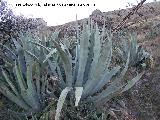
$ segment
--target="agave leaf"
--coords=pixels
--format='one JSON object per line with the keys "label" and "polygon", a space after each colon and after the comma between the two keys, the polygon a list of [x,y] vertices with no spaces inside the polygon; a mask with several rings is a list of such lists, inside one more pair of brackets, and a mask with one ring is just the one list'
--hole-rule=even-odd
{"label": "agave leaf", "polygon": [[125,58],[121,58],[125,60],[128,58],[126,57],[129,49],[129,46],[126,40],[122,39],[123,50],[122,48],[123,52],[122,54],[124,54],[121,56]]}
{"label": "agave leaf", "polygon": [[[101,49],[101,45],[99,31],[97,24],[96,23],[96,28],[94,36],[91,41],[93,41],[94,44],[92,45],[94,46],[93,49],[93,63],[92,61],[90,68],[91,66],[91,74],[92,72],[91,77],[92,75],[94,70],[95,72],[95,70],[97,66],[96,66],[98,62],[100,55]],[[90,77],[89,79],[91,79]]]}
{"label": "agave leaf", "polygon": [[39,58],[31,52],[27,50],[25,50],[26,53],[32,57],[36,59],[37,62],[39,62]]}
{"label": "agave leaf", "polygon": [[76,80],[76,84],[74,85],[78,86],[82,86],[83,80],[85,69],[85,68],[87,61],[88,55],[89,49],[88,51],[89,45],[89,41],[90,35],[88,26],[84,26],[84,28],[82,32],[82,36],[80,40],[80,50],[79,63],[78,74],[77,78],[79,79]]}
{"label": "agave leaf", "polygon": [[143,72],[139,74],[134,78],[124,85],[121,85],[115,82],[114,80],[113,84],[112,82],[110,86],[99,95],[89,99],[92,100],[93,102],[93,100],[97,103],[98,103],[104,99],[105,101],[106,102],[110,100],[112,98],[120,93],[125,91],[131,88],[131,86],[132,88],[134,84],[141,78],[144,73],[144,70]]}
{"label": "agave leaf", "polygon": [[73,82],[74,84],[77,79],[78,70],[79,66],[79,59],[80,47],[80,43],[79,45],[80,41],[79,30],[78,26],[77,15],[76,18],[76,46],[75,50],[76,48],[75,57],[75,66],[73,66]]}
{"label": "agave leaf", "polygon": [[73,67],[73,82],[74,84],[77,79],[78,70],[79,66],[79,57],[80,45],[78,43],[76,46],[76,50],[75,61],[75,65]]}
{"label": "agave leaf", "polygon": [[102,89],[102,88],[105,84],[109,82],[109,79],[110,81],[112,77],[118,72],[119,72],[120,68],[120,66],[116,67],[114,67],[110,72],[106,71],[103,76],[102,78],[95,87],[92,91],[91,94],[93,94],[97,92],[98,90]]}
{"label": "agave leaf", "polygon": [[128,68],[129,60],[130,56],[130,52],[129,50],[128,55],[127,61],[124,68],[121,72],[120,76],[113,81],[109,86],[98,95],[91,98],[88,99],[90,99],[97,102],[102,101],[100,100],[105,99],[105,101],[107,101],[114,97],[114,95],[120,93],[121,89],[125,86],[121,84],[121,80],[124,76]]}
{"label": "agave leaf", "polygon": [[17,42],[15,38],[12,38],[12,42],[13,41],[16,48],[16,52],[17,52],[22,49],[22,46],[18,43],[20,42]]}
{"label": "agave leaf", "polygon": [[[32,72],[32,70],[27,68],[27,74],[26,73],[27,79],[27,84],[25,81],[22,75],[22,72],[20,68],[20,64],[17,64],[15,60],[15,70],[18,82],[19,88],[20,86],[21,94],[21,95],[24,100],[29,106],[34,108],[34,106],[37,107],[35,103],[32,102],[34,102],[33,97],[34,92],[33,89],[31,89],[32,86],[30,84],[28,79],[32,78],[31,77],[29,74],[29,72]],[[29,61],[30,62],[31,62],[28,57],[26,57],[26,62],[28,68]]]}
{"label": "agave leaf", "polygon": [[18,52],[18,61],[20,68],[22,72],[22,75],[25,75],[26,71],[25,59],[24,55],[24,51],[22,50]]}
{"label": "agave leaf", "polygon": [[80,49],[80,45],[79,42],[80,44],[79,30],[78,26],[77,15],[76,16],[76,49],[75,62],[75,67],[73,67],[74,70],[73,75],[73,79],[76,80],[78,72],[79,64],[79,60],[78,62],[79,58]]}
{"label": "agave leaf", "polygon": [[52,55],[52,54],[56,53],[57,50],[56,49],[52,49],[49,54],[48,54],[43,62],[44,64]]}
{"label": "agave leaf", "polygon": [[27,86],[23,78],[21,70],[19,64],[17,64],[16,60],[15,63],[15,71],[17,78],[19,86],[21,90],[21,92],[26,90]]}
{"label": "agave leaf", "polygon": [[94,24],[91,18],[89,18],[88,20],[88,24],[90,29],[91,34],[94,30]]}
{"label": "agave leaf", "polygon": [[75,87],[75,95],[76,101],[75,102],[75,106],[78,106],[78,104],[81,98],[83,91],[83,87]]}
{"label": "agave leaf", "polygon": [[36,109],[38,109],[40,107],[38,97],[35,86],[33,81],[32,74],[32,68],[31,64],[27,64],[27,75],[26,73],[27,77],[27,86],[28,86],[27,90],[27,94],[31,101],[32,102],[30,103],[34,105],[32,107]]}
{"label": "agave leaf", "polygon": [[114,97],[115,94],[120,93],[121,90],[123,86],[118,84],[118,83],[114,81],[115,82],[110,83],[112,84],[110,85],[104,90],[99,94],[96,96],[95,96],[88,98],[88,101],[92,101],[96,103],[101,102],[102,102],[103,99],[105,99],[105,102],[109,101],[110,99]]}
{"label": "agave leaf", "polygon": [[122,69],[121,76],[120,75],[119,79],[122,79],[126,73],[128,69],[128,67],[130,60],[130,53],[131,55],[130,51],[130,49],[128,53],[127,61],[123,70]]}
{"label": "agave leaf", "polygon": [[144,73],[144,71],[142,72],[132,79],[133,80],[128,81],[125,87],[122,91],[122,92],[126,91],[135,85],[136,82],[141,78]]}
{"label": "agave leaf", "polygon": [[19,95],[17,90],[13,84],[10,80],[8,76],[4,70],[2,68],[2,73],[5,78],[5,80],[6,80],[8,84],[11,88],[14,93],[14,94],[18,96]]}
{"label": "agave leaf", "polygon": [[[44,47],[40,47],[39,59],[41,64],[41,68],[45,68],[45,66],[43,62],[43,61],[45,58],[44,54],[45,56],[45,48]],[[45,45],[45,41],[43,36],[42,39],[43,37],[42,42],[42,46]],[[41,70],[41,74],[44,74],[42,72]],[[48,46],[47,48],[49,49]],[[51,50],[51,49],[50,48],[50,50]],[[49,50],[49,52],[50,52],[50,51]]]}
{"label": "agave leaf", "polygon": [[[101,71],[101,72],[105,70],[107,68],[108,68],[109,65],[111,60],[112,54],[112,37],[111,33],[107,35],[109,36],[107,37],[108,41],[109,42],[105,41],[104,44],[105,45],[102,45],[101,53],[100,54],[102,55],[100,55],[97,66],[98,66],[103,69]],[[101,63],[100,67],[99,65],[98,64],[100,64]]]}
{"label": "agave leaf", "polygon": [[[28,115],[29,116],[34,116],[32,115],[36,113],[36,112],[32,110],[31,109],[25,112],[17,112],[10,109],[7,110],[12,114],[17,115],[16,118],[16,120],[17,120],[17,117],[19,117],[19,119],[22,120],[22,116],[23,117],[27,118]],[[29,119],[29,120],[30,120],[31,119]],[[20,118],[21,118],[21,119],[20,119]],[[27,120],[28,120],[28,119],[27,119]]]}
{"label": "agave leaf", "polygon": [[130,58],[132,62],[135,62],[134,59],[137,58],[138,47],[136,37],[133,33],[131,36],[131,48],[130,46],[131,52],[131,56],[130,57],[132,58]]}
{"label": "agave leaf", "polygon": [[15,60],[7,56],[11,56],[8,54],[7,55],[2,51],[4,50],[1,51],[0,49],[0,56],[1,54],[0,59],[4,59],[2,60],[4,61],[6,66],[13,67],[14,65],[14,61],[12,60]]}
{"label": "agave leaf", "polygon": [[24,55],[25,53],[24,54],[24,49],[22,49],[27,45],[23,44],[23,48],[14,38],[12,39],[14,43],[14,44],[16,47],[16,51],[18,55],[18,60],[20,67],[22,70],[23,76],[26,72],[26,68]]}
{"label": "agave leaf", "polygon": [[112,43],[111,39],[107,39],[109,40],[108,44],[105,40],[104,46],[103,44],[101,51],[101,54],[99,58],[97,65],[96,63],[96,68],[95,70],[91,69],[93,70],[90,75],[90,79],[86,82],[84,90],[84,96],[86,96],[90,94],[90,93],[96,85],[101,78],[103,73],[106,68],[105,69],[106,63],[111,57],[109,56],[111,55],[110,52],[112,48]]}
{"label": "agave leaf", "polygon": [[59,120],[60,119],[60,115],[64,102],[69,91],[73,90],[72,89],[71,87],[66,87],[61,93],[61,94],[58,101],[57,106],[55,118],[55,120]]}
{"label": "agave leaf", "polygon": [[69,38],[65,35],[63,40],[62,41],[66,46],[68,49],[69,49],[71,45],[70,38]]}
{"label": "agave leaf", "polygon": [[21,96],[17,96],[10,91],[7,86],[1,83],[0,86],[0,92],[9,99],[13,102],[17,104],[18,106],[26,110],[29,110],[31,108],[22,100],[23,99],[19,97]]}
{"label": "agave leaf", "polygon": [[78,26],[77,15],[76,18],[76,46],[75,50],[76,48],[75,57],[75,66],[73,68],[73,82],[74,84],[77,78],[78,71],[79,65],[79,61],[78,61],[79,59],[79,55],[80,51],[79,53],[80,49],[80,45],[79,42],[80,44],[79,30]]}
{"label": "agave leaf", "polygon": [[36,90],[39,98],[40,100],[41,96],[40,91],[41,93],[40,88],[40,79],[41,81],[40,74],[40,67],[39,63],[35,63],[36,67],[35,65],[36,69],[35,71],[36,85]]}
{"label": "agave leaf", "polygon": [[108,68],[111,62],[112,56],[112,37],[113,37],[111,32],[111,28],[107,33],[108,42],[110,42],[107,44],[111,45],[110,50],[109,48],[109,53],[106,54],[108,54],[106,62],[106,66],[105,69],[109,69]]}
{"label": "agave leaf", "polygon": [[30,42],[43,48],[47,51],[50,52],[51,48],[47,47],[46,47],[40,43],[29,40],[28,42]]}
{"label": "agave leaf", "polygon": [[26,104],[32,109],[36,110],[34,105],[36,104],[33,104],[32,95],[29,95],[28,89],[24,91],[21,91],[21,95]]}
{"label": "agave leaf", "polygon": [[9,48],[5,45],[4,46],[1,42],[0,44],[1,48],[5,48],[8,52],[9,50],[9,54],[10,53],[16,58],[17,58],[16,54]]}
{"label": "agave leaf", "polygon": [[71,58],[64,52],[59,44],[55,41],[53,41],[55,46],[57,50],[60,55],[61,59],[62,59],[65,72],[66,76],[66,81],[68,86],[71,87],[72,85],[72,81],[73,83],[72,78],[72,69]]}
{"label": "agave leaf", "polygon": [[84,86],[86,82],[89,78],[91,70],[92,61],[94,54],[93,50],[94,44],[94,38],[95,40],[94,36],[94,32],[92,32],[90,36],[90,44],[88,56],[87,61],[87,63],[85,67],[84,77],[83,80],[84,78],[83,82],[83,86]]}

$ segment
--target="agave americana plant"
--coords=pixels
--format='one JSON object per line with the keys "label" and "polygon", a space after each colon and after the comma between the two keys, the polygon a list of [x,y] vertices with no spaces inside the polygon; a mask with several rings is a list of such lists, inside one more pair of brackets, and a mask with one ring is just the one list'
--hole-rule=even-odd
{"label": "agave americana plant", "polygon": [[[3,48],[7,49],[7,53],[3,56],[10,54],[13,56],[7,56],[3,59],[5,60],[9,57],[12,68],[9,69],[11,70],[7,70],[5,66],[1,66],[1,73],[3,77],[0,80],[0,92],[19,107],[21,109],[21,113],[16,112],[12,111],[12,112],[17,114],[21,116],[31,116],[35,114],[35,113],[39,113],[43,111],[44,107],[48,104],[46,101],[49,96],[48,89],[48,85],[47,74],[44,74],[44,68],[42,59],[43,55],[35,50],[35,47],[32,46],[32,44],[27,43],[25,39],[31,40],[32,38],[30,36],[26,36],[22,35],[20,39],[23,39],[21,44],[14,39],[13,40],[14,45],[15,49],[11,49],[3,44]],[[43,53],[42,47],[38,49]]]}
{"label": "agave americana plant", "polygon": [[[104,37],[106,33],[104,27],[102,34],[99,34],[99,30],[97,25],[93,28],[92,21],[89,25],[83,24],[83,29],[81,35],[76,38],[78,38],[76,43],[74,56],[70,53],[66,45],[52,34],[48,40],[53,42],[54,47],[49,53],[46,58],[43,62],[48,62],[53,71],[57,74],[60,79],[60,86],[62,90],[58,100],[56,114],[54,119],[59,120],[61,112],[63,105],[68,103],[70,100],[75,103],[75,107],[84,103],[93,103],[96,105],[102,102],[102,100],[108,101],[119,94],[131,88],[141,77],[144,73],[144,71],[136,75],[133,79],[126,81],[122,80],[128,70],[128,66],[130,62],[130,59],[132,55],[132,49],[128,50],[126,62],[121,66],[109,67],[112,60],[112,36],[111,31],[107,32],[107,37]],[[57,59],[51,60],[50,58],[54,53],[58,54],[59,62]],[[75,96],[73,100],[73,92]],[[71,96],[68,99],[67,95]]]}
{"label": "agave americana plant", "polygon": [[137,66],[138,64],[142,64],[144,63],[145,65],[145,61],[148,59],[152,59],[152,57],[149,53],[144,50],[142,46],[138,45],[137,40],[136,34],[134,33],[133,35],[133,32],[130,36],[131,39],[127,42],[128,41],[122,40],[122,44],[123,43],[120,47],[120,48],[117,47],[116,49],[118,57],[121,58],[122,61],[126,61],[129,48],[131,53],[130,55],[130,59],[129,66]]}

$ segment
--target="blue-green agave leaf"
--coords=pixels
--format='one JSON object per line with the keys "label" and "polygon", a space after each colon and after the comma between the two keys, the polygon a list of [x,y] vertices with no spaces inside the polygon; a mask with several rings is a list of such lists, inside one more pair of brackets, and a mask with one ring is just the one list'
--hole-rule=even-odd
{"label": "blue-green agave leaf", "polygon": [[40,95],[41,89],[40,91],[41,88],[40,83],[41,79],[40,74],[40,67],[39,63],[35,63],[36,67],[35,65],[36,68],[35,69],[36,73],[35,71],[36,84],[36,89],[39,99],[41,99],[41,93]]}
{"label": "blue-green agave leaf", "polygon": [[27,50],[24,51],[33,58],[36,59],[37,62],[39,62],[39,58],[34,54],[31,52]]}
{"label": "blue-green agave leaf", "polygon": [[75,106],[78,106],[78,104],[81,98],[83,91],[83,87],[75,87],[75,95],[76,101],[75,102]]}
{"label": "blue-green agave leaf", "polygon": [[63,51],[60,45],[55,41],[53,41],[58,53],[59,53],[60,56],[63,62],[63,64],[66,76],[66,81],[68,86],[72,86],[72,81],[73,83],[72,76],[72,69],[71,58],[64,52],[66,51]]}
{"label": "blue-green agave leaf", "polygon": [[111,60],[110,52],[112,48],[112,42],[110,38],[108,38],[109,41],[107,42],[106,40],[105,42],[101,49],[101,51],[99,59],[97,64],[96,65],[96,69],[91,72],[89,80],[86,82],[84,89],[84,95],[85,97],[90,94],[90,93],[97,84],[98,82],[101,78],[103,73],[106,68],[107,67],[105,67],[107,63],[105,62],[109,61],[110,58]]}
{"label": "blue-green agave leaf", "polygon": [[85,69],[85,68],[87,61],[89,50],[89,42],[90,36],[89,27],[86,25],[84,25],[84,29],[83,29],[81,38],[80,39],[80,46],[79,61],[79,65],[77,78],[75,86],[76,85],[78,87],[82,86],[83,80]]}
{"label": "blue-green agave leaf", "polygon": [[48,54],[43,62],[44,63],[55,53],[56,53],[57,50],[56,49],[52,49],[49,54]]}
{"label": "blue-green agave leaf", "polygon": [[98,102],[102,100],[103,99],[105,99],[107,101],[114,97],[115,94],[120,93],[120,92],[124,86],[124,85],[121,84],[121,80],[124,76],[125,75],[128,68],[129,60],[130,56],[130,52],[128,52],[128,58],[126,63],[125,66],[121,72],[120,76],[111,82],[111,84],[104,90],[98,95],[90,98],[88,98],[96,102]]}
{"label": "blue-green agave leaf", "polygon": [[5,78],[6,81],[11,88],[14,93],[14,94],[18,96],[19,95],[17,89],[16,90],[15,86],[9,78],[9,77],[3,69],[2,68],[2,73]]}
{"label": "blue-green agave leaf", "polygon": [[26,110],[29,110],[31,108],[22,100],[23,99],[19,97],[21,96],[17,96],[10,91],[7,86],[1,83],[0,86],[0,92],[10,100],[15,103],[20,107]]}
{"label": "blue-green agave leaf", "polygon": [[38,97],[35,85],[34,84],[32,76],[32,68],[31,64],[27,64],[27,75],[26,73],[27,77],[27,86],[28,86],[27,90],[27,94],[29,98],[31,103],[33,106],[32,107],[38,110],[40,106]]}
{"label": "blue-green agave leaf", "polygon": [[128,90],[135,85],[136,82],[141,78],[144,73],[144,71],[139,74],[136,74],[138,75],[131,80],[127,82],[125,88],[121,91],[123,92]]}
{"label": "blue-green agave leaf", "polygon": [[4,48],[8,51],[10,51],[8,52],[12,54],[10,55],[13,55],[15,59],[17,58],[16,54],[9,48],[5,45],[4,46],[1,42],[0,45],[0,47],[3,48]]}
{"label": "blue-green agave leaf", "polygon": [[42,44],[38,42],[30,41],[31,40],[27,41],[30,42],[43,48],[47,51],[50,52],[51,48],[47,47],[46,47]]}
{"label": "blue-green agave leaf", "polygon": [[27,86],[24,79],[22,75],[22,72],[20,68],[20,66],[15,60],[15,71],[18,82],[19,87],[20,87],[21,92],[26,90]]}
{"label": "blue-green agave leaf", "polygon": [[100,57],[101,47],[101,43],[100,39],[99,30],[97,25],[96,23],[96,28],[93,40],[92,40],[94,43],[93,47],[94,45],[93,52],[93,62],[91,64],[91,77],[93,74],[93,70],[94,72],[97,66],[98,62],[98,61]]}
{"label": "blue-green agave leaf", "polygon": [[60,115],[64,102],[69,91],[73,90],[72,89],[71,87],[66,87],[61,93],[61,94],[58,101],[57,106],[55,118],[55,120],[59,120],[60,119]]}
{"label": "blue-green agave leaf", "polygon": [[106,71],[103,76],[102,78],[95,87],[92,91],[91,94],[95,93],[99,90],[102,89],[103,86],[109,82],[114,75],[118,72],[119,72],[120,68],[120,66],[116,67],[115,67],[110,71]]}

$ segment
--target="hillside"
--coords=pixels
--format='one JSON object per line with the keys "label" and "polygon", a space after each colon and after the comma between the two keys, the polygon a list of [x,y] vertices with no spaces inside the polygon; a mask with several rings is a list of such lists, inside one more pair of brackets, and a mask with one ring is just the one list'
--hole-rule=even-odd
{"label": "hillside", "polygon": [[[152,54],[154,60],[153,61],[149,61],[152,66],[147,70],[145,74],[137,84],[130,90],[126,92],[120,97],[123,101],[125,105],[125,112],[124,110],[122,115],[118,111],[117,114],[118,120],[159,120],[160,118],[160,62],[160,2],[155,2],[151,3],[148,3],[143,5],[136,13],[126,20],[124,25],[120,28],[126,30],[129,32],[137,32],[138,42],[143,47],[151,54]],[[101,12],[100,10],[96,10],[92,12],[92,13],[89,17],[90,20],[91,19],[96,23],[97,23],[99,27],[102,27],[105,23],[105,27],[114,29],[115,28],[122,22],[125,16],[127,16],[130,11],[132,11],[132,7],[127,9],[118,10],[106,12]],[[46,26],[46,23],[40,19],[38,20],[40,20],[39,24],[43,23],[40,28],[35,27],[33,23],[33,29],[34,27],[33,33],[35,33],[39,35],[40,36],[47,36],[56,30],[60,31],[59,37],[63,38],[64,36],[65,35],[70,36],[74,36],[76,35],[76,31],[75,27],[76,21],[73,21],[62,25],[56,26]],[[79,29],[81,29],[83,21],[87,19],[89,19],[88,18],[83,18],[85,19],[78,20]],[[0,110],[0,120],[4,116],[5,112],[1,107]],[[25,20],[27,21],[21,21],[21,23],[17,24],[18,27],[22,22],[26,23],[31,21]],[[1,39],[1,34],[5,34],[4,33],[0,33],[0,37]],[[26,25],[24,23],[22,27]],[[106,103],[106,108],[108,107]],[[27,28],[24,29],[28,29],[28,26]],[[11,31],[14,32],[16,31]]]}
{"label": "hillside", "polygon": [[[126,105],[127,114],[126,114],[120,119],[125,120],[159,120],[160,118],[160,64],[160,2],[152,2],[154,3],[149,3],[145,4],[133,15],[126,22],[126,24],[128,31],[133,32],[131,31],[136,31],[137,32],[139,44],[141,44],[146,50],[152,54],[154,59],[155,65],[152,69],[148,70],[141,80],[128,92],[125,93],[123,99]],[[106,12],[102,12],[98,10],[93,11],[93,12],[89,17],[100,26],[102,26],[105,20],[106,27],[110,26],[114,28],[116,26],[123,20],[124,16],[126,16],[131,9],[122,9],[124,10],[119,10]],[[61,37],[66,33],[70,36],[76,35],[75,34],[75,21],[60,25],[61,26],[46,27],[45,30],[46,28],[45,34],[47,34],[55,30],[56,29],[60,29]],[[87,19],[88,18],[84,18],[86,19],[78,20],[79,26],[81,26],[83,20]]]}

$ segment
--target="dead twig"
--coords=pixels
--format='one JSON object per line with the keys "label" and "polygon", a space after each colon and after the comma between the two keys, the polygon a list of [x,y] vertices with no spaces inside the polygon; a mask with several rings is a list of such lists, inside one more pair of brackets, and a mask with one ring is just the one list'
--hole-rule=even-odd
{"label": "dead twig", "polygon": [[122,28],[125,24],[127,19],[128,19],[135,13],[136,13],[139,8],[142,7],[142,6],[146,0],[142,0],[137,6],[133,7],[133,9],[123,18],[122,22],[119,23],[116,27],[112,29],[113,32],[118,30]]}

